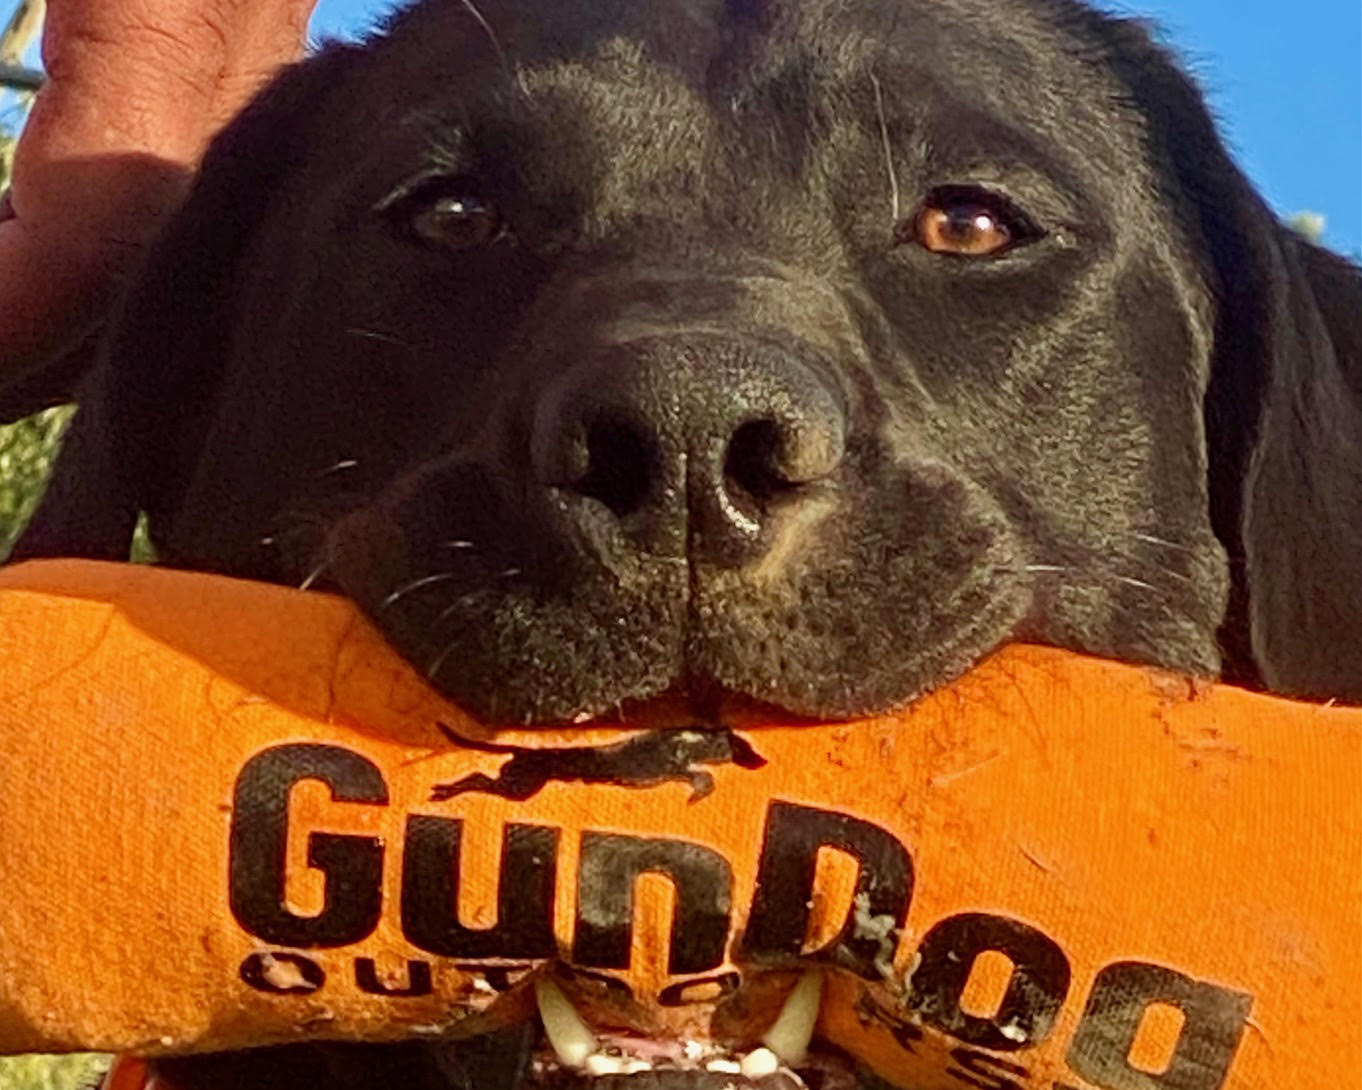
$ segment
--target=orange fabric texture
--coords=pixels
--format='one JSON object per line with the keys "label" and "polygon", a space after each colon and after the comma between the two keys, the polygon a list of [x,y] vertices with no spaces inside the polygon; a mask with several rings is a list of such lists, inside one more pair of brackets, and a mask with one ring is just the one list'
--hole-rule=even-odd
{"label": "orange fabric texture", "polygon": [[[529,1013],[527,975],[556,960],[563,987],[598,1019],[640,1032],[708,1035],[740,1045],[760,1037],[801,964],[825,966],[821,1033],[895,1085],[916,1090],[1017,1087],[1050,1090],[1336,1090],[1362,1069],[1362,710],[1306,705],[1040,648],[1009,647],[958,682],[901,713],[848,724],[737,723],[729,735],[611,729],[487,732],[438,698],[342,600],[262,585],[131,566],[58,561],[20,565],[0,575],[0,1052],[95,1049],[153,1055],[312,1038],[379,1039],[479,1031]],[[593,745],[600,760],[539,751]]]}

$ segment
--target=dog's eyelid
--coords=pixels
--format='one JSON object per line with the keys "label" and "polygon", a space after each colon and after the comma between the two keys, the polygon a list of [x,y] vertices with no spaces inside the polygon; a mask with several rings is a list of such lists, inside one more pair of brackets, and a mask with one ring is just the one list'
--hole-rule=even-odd
{"label": "dog's eyelid", "polygon": [[452,172],[443,168],[432,167],[410,176],[384,195],[372,208],[373,213],[380,215],[389,214],[414,200],[457,192],[478,192],[481,188],[477,180],[465,172]]}

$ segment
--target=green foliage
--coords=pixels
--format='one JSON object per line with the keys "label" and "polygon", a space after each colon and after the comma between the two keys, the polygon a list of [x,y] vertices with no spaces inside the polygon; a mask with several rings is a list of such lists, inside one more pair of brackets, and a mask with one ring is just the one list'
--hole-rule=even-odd
{"label": "green foliage", "polygon": [[59,445],[59,440],[74,410],[69,405],[52,409],[0,429],[0,557],[6,555],[32,511],[41,494]]}
{"label": "green foliage", "polygon": [[96,1087],[108,1066],[108,1057],[82,1054],[59,1056],[28,1056],[0,1058],[0,1090],[85,1090]]}

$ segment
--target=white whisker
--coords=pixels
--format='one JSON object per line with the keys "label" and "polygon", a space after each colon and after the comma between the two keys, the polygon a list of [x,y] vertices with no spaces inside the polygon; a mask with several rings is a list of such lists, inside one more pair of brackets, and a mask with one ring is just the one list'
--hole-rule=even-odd
{"label": "white whisker", "polygon": [[298,589],[302,591],[308,590],[324,573],[330,566],[331,561],[328,559],[319,564],[299,585]]}
{"label": "white whisker", "polygon": [[1035,564],[1026,566],[1024,570],[1028,572],[1040,572],[1059,573],[1068,570],[1063,566]]}
{"label": "white whisker", "polygon": [[472,549],[476,547],[472,541],[459,539],[457,540],[450,540],[443,543],[443,547],[450,549],[457,550]]}
{"label": "white whisker", "polygon": [[317,478],[321,478],[340,471],[359,467],[360,463],[355,459],[351,458],[338,461],[329,467],[316,474]]}
{"label": "white whisker", "polygon": [[454,650],[457,644],[457,640],[452,640],[439,654],[432,662],[427,671],[426,675],[428,680],[434,680],[436,676]]}
{"label": "white whisker", "polygon": [[378,341],[413,350],[418,350],[419,346],[403,339],[396,335],[378,330],[356,327],[346,327],[343,332],[348,335]]}
{"label": "white whisker", "polygon": [[380,603],[379,610],[385,610],[407,595],[421,588],[456,578],[452,572],[440,572],[417,579],[399,588],[391,593]]}
{"label": "white whisker", "polygon": [[497,36],[488,21],[471,0],[462,0],[464,7],[472,14],[486,34],[498,56],[504,68],[507,63],[507,59],[503,48]]}
{"label": "white whisker", "polygon": [[1132,586],[1152,591],[1158,591],[1157,587],[1147,582],[1133,577],[1118,575],[1114,577],[1120,582]]}
{"label": "white whisker", "polygon": [[881,85],[873,72],[869,75],[874,91],[878,120],[889,179],[891,195],[891,224],[897,224],[900,217],[900,194],[893,154],[885,113]]}
{"label": "white whisker", "polygon": [[462,607],[484,594],[486,590],[478,590],[457,599],[438,614],[431,623],[430,627],[435,628]]}
{"label": "white whisker", "polygon": [[1150,535],[1141,533],[1137,533],[1133,535],[1136,539],[1163,547],[1194,554],[1196,550],[1188,546],[1173,542]]}

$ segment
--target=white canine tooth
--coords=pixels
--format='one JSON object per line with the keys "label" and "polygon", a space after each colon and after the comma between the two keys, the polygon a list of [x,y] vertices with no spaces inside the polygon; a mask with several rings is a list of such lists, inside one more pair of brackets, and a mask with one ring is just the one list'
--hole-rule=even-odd
{"label": "white canine tooth", "polygon": [[594,1077],[600,1077],[608,1075],[616,1075],[625,1073],[626,1064],[621,1058],[599,1053],[593,1053],[586,1058],[584,1067],[587,1073]]}
{"label": "white canine tooth", "polygon": [[727,1059],[717,1058],[707,1062],[705,1066],[706,1072],[735,1075],[741,1074],[741,1063]]}
{"label": "white canine tooth", "polygon": [[542,976],[535,980],[535,990],[538,1009],[549,1043],[564,1066],[571,1068],[581,1068],[597,1050],[597,1040],[558,986],[552,981]]}
{"label": "white canine tooth", "polygon": [[780,1068],[780,1059],[771,1049],[762,1047],[755,1050],[743,1057],[740,1066],[740,1072],[745,1078],[753,1080],[774,1074]]}
{"label": "white canine tooth", "polygon": [[821,1003],[822,975],[818,970],[813,970],[806,973],[795,986],[775,1021],[761,1040],[786,1066],[797,1066],[805,1059],[817,1020]]}

